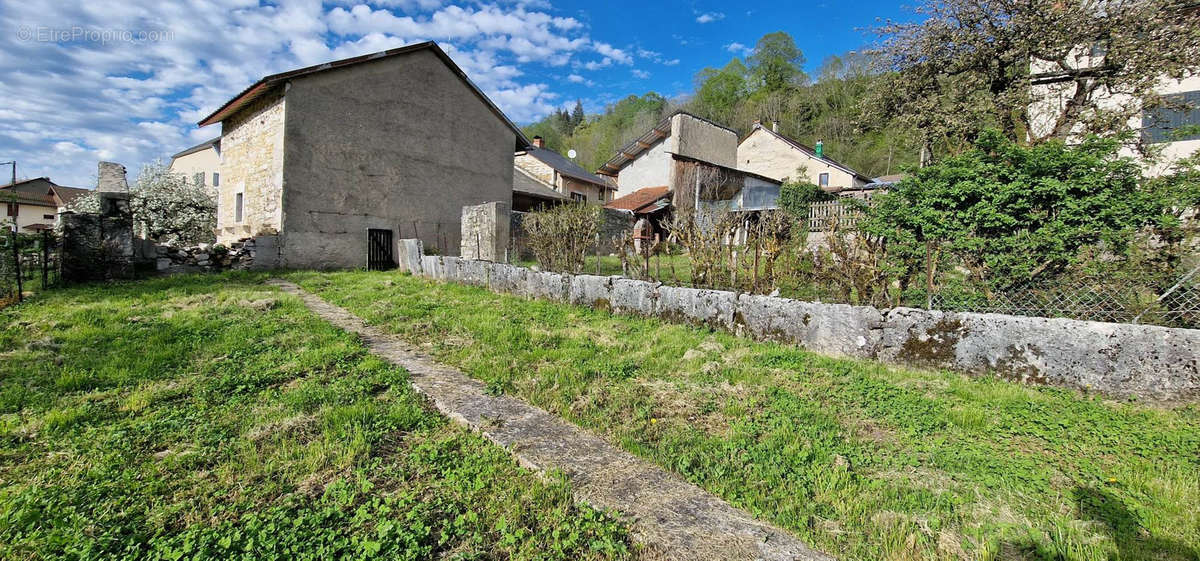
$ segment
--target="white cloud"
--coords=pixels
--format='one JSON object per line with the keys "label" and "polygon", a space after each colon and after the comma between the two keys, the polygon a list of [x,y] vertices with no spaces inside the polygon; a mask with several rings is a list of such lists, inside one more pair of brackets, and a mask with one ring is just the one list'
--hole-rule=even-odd
{"label": "white cloud", "polygon": [[633,64],[633,57],[624,51],[604,42],[594,41],[593,48],[596,52],[611,60],[624,65],[629,65]]}
{"label": "white cloud", "polygon": [[716,12],[709,12],[707,13],[702,13],[696,17],[696,22],[703,24],[709,23],[723,19],[724,19],[725,15],[724,13]]}
{"label": "white cloud", "polygon": [[675,66],[681,63],[680,59],[676,58],[677,59],[674,59],[662,61],[663,66]]}
{"label": "white cloud", "polygon": [[571,83],[582,84],[589,86],[593,86],[595,83],[591,80],[577,74],[572,74],[567,76],[567,81]]}
{"label": "white cloud", "polygon": [[[144,164],[219,134],[219,127],[196,128],[195,123],[258,79],[268,74],[434,39],[513,120],[523,123],[542,117],[559,105],[560,97],[537,72],[568,65],[590,68],[634,64],[632,53],[594,38],[578,19],[556,15],[545,0],[483,0],[454,5],[438,0],[297,0],[266,4],[253,0],[196,0],[188,3],[151,0],[93,3],[62,0],[0,0],[0,9],[11,29],[0,36],[0,157],[17,160],[20,175],[48,175],[64,185],[93,186],[97,159],[119,161],[134,173]],[[74,27],[94,31],[102,40],[42,41],[36,36]],[[128,40],[115,32],[156,32],[152,40]],[[587,63],[577,60],[585,52],[601,58]]]}
{"label": "white cloud", "polygon": [[753,48],[737,42],[726,44],[724,48],[729,52],[742,56],[748,56],[754,53],[754,49]]}
{"label": "white cloud", "polygon": [[639,79],[648,79],[651,75],[649,72],[637,69],[633,69],[631,72],[633,76]]}

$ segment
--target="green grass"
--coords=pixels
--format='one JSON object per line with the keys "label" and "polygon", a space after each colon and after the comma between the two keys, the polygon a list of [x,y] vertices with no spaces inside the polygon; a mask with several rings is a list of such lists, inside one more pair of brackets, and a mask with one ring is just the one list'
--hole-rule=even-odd
{"label": "green grass", "polygon": [[618,445],[675,472],[761,518],[787,528],[815,546],[847,559],[931,559],[1196,560],[1200,549],[1200,410],[1194,405],[1170,409],[1104,399],[1056,388],[1025,386],[999,380],[888,367],[873,362],[827,358],[784,345],[753,342],[722,333],[546,302],[527,301],[470,287],[435,283],[397,273],[292,273],[291,278],[307,288],[412,341],[500,391],[509,392],[609,438]]}
{"label": "green grass", "polygon": [[412,389],[405,372],[369,355],[357,339],[316,318],[297,299],[262,284],[256,275],[195,276],[52,291],[0,311],[0,559],[622,559],[635,555],[625,529],[607,515],[575,506],[562,476],[543,479],[517,466],[508,453],[440,417]]}

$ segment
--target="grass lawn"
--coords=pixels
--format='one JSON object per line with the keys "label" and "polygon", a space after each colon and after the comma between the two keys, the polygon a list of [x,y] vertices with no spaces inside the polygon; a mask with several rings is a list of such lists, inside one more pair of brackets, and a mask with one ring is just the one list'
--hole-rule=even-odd
{"label": "grass lawn", "polygon": [[195,276],[52,291],[0,311],[0,560],[30,559],[622,559],[635,555],[624,527],[594,510],[576,507],[561,476],[543,479],[519,467],[506,452],[444,420],[413,392],[405,372],[367,354],[358,340],[315,317],[295,298],[261,284],[262,276]]}
{"label": "grass lawn", "polygon": [[495,390],[514,394],[605,436],[622,447],[667,468],[760,517],[791,530],[815,546],[847,559],[932,559],[1197,560],[1200,549],[1200,409],[1195,405],[1170,409],[950,373],[899,369],[865,361],[826,358],[785,345],[753,342],[722,333],[641,318],[619,317],[583,308],[492,294],[482,289],[438,283],[394,273],[291,273],[291,280],[422,346],[439,358],[490,384]]}

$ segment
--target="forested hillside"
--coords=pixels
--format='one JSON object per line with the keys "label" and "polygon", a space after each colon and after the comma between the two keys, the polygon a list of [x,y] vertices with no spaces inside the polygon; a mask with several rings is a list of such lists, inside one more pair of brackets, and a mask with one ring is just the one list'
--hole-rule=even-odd
{"label": "forested hillside", "polygon": [[586,116],[580,103],[571,111],[560,111],[524,128],[528,136],[541,135],[549,148],[564,153],[571,148],[578,152],[577,161],[587,169],[596,169],[626,143],[635,139],[672,111],[680,108],[727,126],[745,135],[756,119],[766,123],[778,120],[781,133],[810,145],[822,139],[827,154],[872,177],[897,172],[902,165],[915,163],[919,156],[919,144],[904,127],[869,114],[869,98],[883,78],[873,72],[865,56],[854,53],[826,58],[814,78],[803,72],[805,57],[788,34],[778,31],[760,38],[754,53],[745,60],[734,58],[721,67],[707,67],[696,75],[694,92],[684,98],[669,100],[655,92],[629,96],[605,108],[602,114]]}

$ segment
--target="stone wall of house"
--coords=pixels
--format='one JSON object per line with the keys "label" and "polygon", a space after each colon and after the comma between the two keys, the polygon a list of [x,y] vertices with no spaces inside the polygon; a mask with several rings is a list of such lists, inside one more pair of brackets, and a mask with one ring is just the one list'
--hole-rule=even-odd
{"label": "stone wall of house", "polygon": [[737,147],[738,136],[734,131],[720,127],[698,118],[685,114],[677,114],[671,120],[671,136],[674,140],[674,154],[702,160],[727,167],[736,167]]}
{"label": "stone wall of house", "polygon": [[[217,203],[217,242],[232,243],[238,240],[263,233],[277,232],[282,224],[283,155],[284,147],[285,103],[282,94],[276,93],[259,99],[224,122],[221,142],[222,160],[220,169],[221,177]],[[239,222],[236,215],[236,197],[239,192],[243,195],[243,219]]]}
{"label": "stone wall of house", "polygon": [[642,188],[672,185],[672,161],[671,153],[674,149],[674,141],[671,136],[654,143],[643,153],[623,167],[618,173],[617,178],[618,187],[616,198],[628,195]]}
{"label": "stone wall of house", "polygon": [[829,173],[829,190],[841,190],[862,184],[856,181],[854,175],[845,171],[794,147],[761,127],[752,132],[737,148],[737,168],[782,181],[793,180],[805,181],[815,185],[819,184],[820,173]]}
{"label": "stone wall of house", "polygon": [[399,56],[388,57],[295,78],[287,92],[286,126],[284,220],[280,238],[281,265],[288,268],[335,269],[367,265],[369,229],[390,229],[395,237],[421,238],[425,246],[452,253],[460,249],[462,206],[512,200],[516,131],[430,48]]}
{"label": "stone wall of house", "polygon": [[677,287],[623,278],[541,272],[506,264],[437,256],[422,256],[419,266],[411,259],[401,267],[413,273],[440,280],[485,287],[495,291],[713,327],[761,339],[793,343],[823,354],[870,359],[920,367],[949,369],[980,376],[994,376],[1026,383],[1047,384],[1164,401],[1200,400],[1200,330],[976,313],[954,313],[904,308],[881,310],[870,307],[806,302],[776,297]]}
{"label": "stone wall of house", "polygon": [[545,182],[558,187],[555,182],[555,170],[551,167],[540,160],[526,153],[514,156],[514,164],[518,167],[528,172],[535,177]]}

